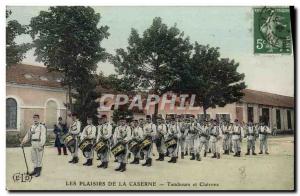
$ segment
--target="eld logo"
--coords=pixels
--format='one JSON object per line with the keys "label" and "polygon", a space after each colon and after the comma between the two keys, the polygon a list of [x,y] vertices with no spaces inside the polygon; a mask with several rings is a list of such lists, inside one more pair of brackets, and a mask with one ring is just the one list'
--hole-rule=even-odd
{"label": "eld logo", "polygon": [[14,183],[15,182],[22,182],[22,183],[26,182],[30,182],[32,180],[32,176],[31,176],[26,173],[15,173],[13,176]]}

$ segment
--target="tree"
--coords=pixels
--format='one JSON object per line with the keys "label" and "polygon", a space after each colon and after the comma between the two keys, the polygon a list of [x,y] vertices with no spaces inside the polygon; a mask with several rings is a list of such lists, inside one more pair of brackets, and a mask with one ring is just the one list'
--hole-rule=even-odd
{"label": "tree", "polygon": [[99,13],[95,13],[94,9],[90,7],[78,6],[60,6],[56,7],[50,7],[48,11],[41,11],[38,16],[32,18],[30,25],[31,29],[30,34],[34,40],[35,54],[37,56],[37,60],[44,63],[50,71],[60,71],[64,76],[62,83],[63,85],[68,87],[69,100],[70,110],[73,111],[72,96],[71,92],[75,89],[80,92],[84,92],[84,90],[79,90],[76,86],[81,86],[86,77],[91,78],[90,74],[95,72],[99,61],[105,61],[108,55],[101,46],[101,41],[109,36],[108,30],[108,26],[99,26],[99,24],[101,17]]}
{"label": "tree", "polygon": [[[125,49],[117,49],[116,54],[112,59],[112,63],[115,65],[117,73],[122,76],[123,81],[129,85],[132,90],[149,90],[154,94],[160,96],[166,92],[172,90],[171,88],[178,79],[176,70],[180,65],[185,63],[188,60],[191,53],[192,46],[189,41],[189,37],[184,37],[184,33],[179,30],[175,25],[169,28],[167,25],[162,23],[162,19],[158,17],[154,18],[151,26],[145,30],[142,36],[140,36],[136,29],[132,29],[128,41],[128,47]],[[156,104],[155,109],[154,116],[156,116],[158,112],[158,104]]]}
{"label": "tree", "polygon": [[[16,20],[8,20],[6,26],[6,65],[8,66],[19,63],[24,59],[25,55],[26,52],[31,48],[31,44],[29,43],[18,44],[15,42],[15,38],[20,35],[28,33],[27,32],[27,27],[23,25],[22,25]],[[8,19],[12,12],[11,10],[6,10],[6,18]]]}
{"label": "tree", "polygon": [[195,94],[196,98],[195,102],[198,106],[202,106],[204,111],[204,115],[206,116],[206,111],[209,107],[214,108],[217,106],[224,107],[226,104],[235,102],[241,99],[244,94],[243,94],[242,90],[246,88],[245,82],[243,80],[245,75],[238,72],[237,71],[239,64],[234,61],[227,58],[220,58],[219,48],[201,45],[196,42],[194,47],[194,51],[192,56],[190,60],[189,66],[186,67],[186,71],[181,73],[181,82],[178,82],[177,87],[177,92],[187,92],[191,94]]}
{"label": "tree", "polygon": [[84,125],[86,125],[86,122],[87,116],[92,116],[94,125],[98,123],[98,114],[99,102],[96,100],[101,96],[101,92],[97,91],[96,87],[99,84],[97,75],[92,75],[88,73],[81,72],[81,76],[77,82],[76,82],[78,85],[74,87],[74,92],[72,93],[72,97],[75,98],[74,107],[74,112],[76,112],[77,113],[80,120],[83,124]]}

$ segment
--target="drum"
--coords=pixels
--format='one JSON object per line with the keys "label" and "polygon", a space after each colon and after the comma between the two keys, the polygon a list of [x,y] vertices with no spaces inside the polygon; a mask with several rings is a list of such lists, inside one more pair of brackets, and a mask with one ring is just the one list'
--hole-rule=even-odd
{"label": "drum", "polygon": [[75,152],[75,149],[76,141],[72,134],[68,133],[64,135],[62,135],[61,139],[62,137],[63,142],[70,152],[73,153]]}
{"label": "drum", "polygon": [[123,143],[119,142],[111,149],[112,154],[116,157],[122,154],[125,154],[126,150],[126,147]]}
{"label": "drum", "polygon": [[141,142],[140,146],[141,150],[148,150],[150,147],[152,143],[152,138],[151,137],[147,137]]}
{"label": "drum", "polygon": [[129,151],[133,153],[134,153],[138,152],[139,148],[139,142],[135,139],[131,139],[133,140],[129,141],[128,146]]}
{"label": "drum", "polygon": [[175,138],[171,138],[165,141],[165,145],[167,149],[172,148],[174,148],[174,150],[177,146],[177,140]]}
{"label": "drum", "polygon": [[97,155],[104,152],[108,149],[107,141],[101,140],[94,145],[94,149],[97,154]]}
{"label": "drum", "polygon": [[79,147],[83,153],[84,156],[87,157],[87,154],[85,153],[91,152],[93,146],[92,141],[93,140],[87,139],[83,139],[81,143],[80,142]]}

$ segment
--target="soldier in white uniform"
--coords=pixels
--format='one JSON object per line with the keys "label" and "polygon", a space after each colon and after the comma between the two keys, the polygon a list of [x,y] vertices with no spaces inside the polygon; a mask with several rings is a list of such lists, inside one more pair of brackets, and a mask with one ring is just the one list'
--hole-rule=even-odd
{"label": "soldier in white uniform", "polygon": [[259,134],[260,146],[260,150],[259,154],[263,154],[263,150],[265,150],[265,154],[269,154],[268,149],[268,144],[267,142],[268,138],[268,134],[271,134],[271,130],[270,129],[265,123],[261,123],[261,125],[259,127]]}
{"label": "soldier in white uniform", "polygon": [[175,118],[171,119],[171,123],[168,125],[168,129],[166,137],[166,140],[173,138],[174,139],[177,141],[177,143],[176,147],[171,147],[167,149],[169,153],[168,153],[171,158],[168,162],[171,163],[176,163],[177,161],[177,157],[178,145],[178,138],[180,137],[180,133],[178,125],[176,122]]}
{"label": "soldier in white uniform", "polygon": [[[133,126],[131,138],[132,140],[141,141],[143,137],[143,131],[141,127],[140,128],[138,120],[134,120],[133,122]],[[133,156],[134,158],[132,162],[129,163],[131,164],[139,164],[140,162],[141,155],[140,154],[140,149],[137,150],[137,151],[133,153]]]}
{"label": "soldier in white uniform", "polygon": [[252,150],[252,155],[256,155],[255,150],[255,145],[256,135],[257,135],[255,127],[254,127],[252,122],[249,122],[247,127],[246,128],[245,137],[247,137],[247,153],[244,155],[250,155],[250,150]]}
{"label": "soldier in white uniform", "polygon": [[188,132],[188,126],[186,122],[184,122],[183,116],[181,116],[178,123],[180,132],[179,144],[181,155],[181,159],[184,159],[185,153],[184,155],[186,144],[186,139]]}
{"label": "soldier in white uniform", "polygon": [[[86,139],[92,142],[93,145],[96,139],[96,126],[95,126],[92,124],[93,120],[91,116],[88,116],[87,119],[87,126],[85,126],[82,132],[80,137],[80,141],[82,141]],[[93,162],[93,157],[94,153],[92,148],[91,147],[90,151],[86,152],[82,152],[84,153],[87,160],[86,161],[83,165],[90,166],[92,166]]]}
{"label": "soldier in white uniform", "polygon": [[222,154],[226,154],[229,155],[231,146],[230,143],[232,131],[233,126],[228,122],[224,122],[224,123],[221,128],[222,128],[223,138],[223,147],[224,153]]}
{"label": "soldier in white uniform", "polygon": [[[156,134],[156,125],[151,122],[151,118],[147,118],[146,121],[146,122],[143,126],[143,138],[144,140],[147,136],[148,137],[152,139],[152,142]],[[151,145],[149,149],[143,150],[146,162],[141,165],[144,166],[148,166],[148,167],[152,165],[152,151],[153,143],[151,143]]]}
{"label": "soldier in white uniform", "polygon": [[242,128],[238,122],[237,118],[235,121],[234,127],[233,125],[232,139],[234,151],[234,154],[235,152],[234,156],[239,157],[240,157],[241,151],[241,141],[243,137],[242,136]]}
{"label": "soldier in white uniform", "polygon": [[164,123],[162,118],[157,118],[157,129],[155,138],[154,142],[155,141],[157,149],[159,156],[156,160],[157,161],[164,161],[164,157],[166,152],[165,145],[165,140],[167,132],[167,125]]}
{"label": "soldier in white uniform", "polygon": [[215,158],[220,159],[220,148],[219,148],[220,146],[218,141],[221,139],[221,131],[220,127],[215,119],[213,122],[212,130],[211,128],[210,134],[211,150],[213,154],[212,158]]}
{"label": "soldier in white uniform", "polygon": [[192,116],[190,119],[189,128],[188,134],[190,138],[190,144],[189,144],[191,156],[190,160],[195,160],[195,154],[198,153],[198,148],[199,136],[200,124],[196,122],[196,118],[195,120]]}
{"label": "soldier in white uniform", "polygon": [[73,159],[68,162],[70,163],[78,163],[79,159],[78,158],[78,137],[80,133],[81,129],[81,122],[78,120],[77,115],[76,113],[72,113],[72,123],[69,129],[69,133],[73,136],[73,138],[75,141],[75,148],[74,146],[75,150],[74,153],[71,153],[72,158]]}
{"label": "soldier in white uniform", "polygon": [[108,122],[107,117],[106,115],[102,115],[101,119],[100,117],[101,122],[102,123],[98,125],[97,130],[97,135],[96,142],[98,142],[101,140],[105,142],[106,142],[107,148],[105,151],[100,153],[100,156],[101,164],[96,167],[105,169],[108,167],[109,157],[110,147],[112,132],[112,125]]}
{"label": "soldier in white uniform", "polygon": [[208,142],[208,137],[210,133],[209,129],[210,129],[207,122],[203,122],[203,124],[200,129],[199,136],[199,144],[198,153],[196,155],[196,159],[197,161],[201,161],[201,152],[203,148],[204,150],[204,156],[205,158],[207,151],[206,153]]}
{"label": "soldier in white uniform", "polygon": [[33,115],[33,119],[34,123],[27,132],[21,143],[21,147],[22,146],[29,141],[31,141],[31,147],[32,145],[31,152],[31,157],[34,168],[33,172],[29,173],[29,175],[37,177],[39,177],[41,173],[42,167],[42,161],[44,149],[44,147],[46,140],[46,135],[47,131],[45,126],[39,122],[39,116],[40,115],[37,114]]}
{"label": "soldier in white uniform", "polygon": [[127,144],[128,142],[131,138],[131,130],[129,125],[127,125],[125,118],[121,117],[119,122],[120,122],[118,127],[116,127],[113,138],[114,138],[114,144],[118,144],[116,143],[121,142],[124,144],[125,144],[125,149],[126,147],[125,153],[121,154],[120,155],[116,157],[118,162],[120,163],[119,167],[114,170],[122,172],[126,171],[126,167],[128,152],[128,146]]}

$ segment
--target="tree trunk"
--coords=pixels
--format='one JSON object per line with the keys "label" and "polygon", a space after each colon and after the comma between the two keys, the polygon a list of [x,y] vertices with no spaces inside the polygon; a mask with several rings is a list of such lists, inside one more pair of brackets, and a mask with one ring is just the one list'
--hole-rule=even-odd
{"label": "tree trunk", "polygon": [[206,113],[207,108],[205,107],[203,107],[204,119],[205,121],[208,120],[207,117],[207,111]]}
{"label": "tree trunk", "polygon": [[71,86],[72,85],[68,84],[68,93],[69,103],[69,107],[71,114],[73,111],[73,106],[71,92]]}

